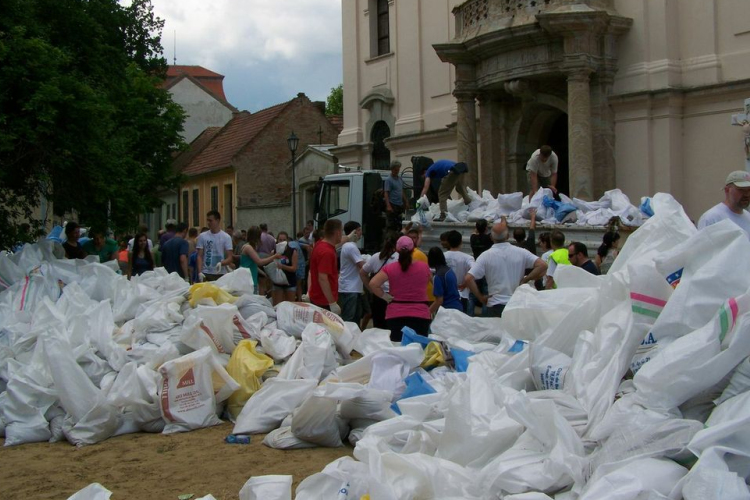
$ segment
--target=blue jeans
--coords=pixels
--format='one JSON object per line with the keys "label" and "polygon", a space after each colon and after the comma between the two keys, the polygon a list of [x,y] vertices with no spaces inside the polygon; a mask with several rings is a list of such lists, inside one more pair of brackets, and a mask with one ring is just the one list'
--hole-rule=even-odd
{"label": "blue jeans", "polygon": [[[481,304],[477,298],[473,293],[470,293],[468,301],[468,308],[466,312],[467,315],[473,317],[475,316],[475,307]],[[475,280],[479,290],[483,295],[487,295],[488,291],[488,287],[486,279]],[[482,309],[481,316],[486,318],[488,311],[486,305],[482,305]]]}

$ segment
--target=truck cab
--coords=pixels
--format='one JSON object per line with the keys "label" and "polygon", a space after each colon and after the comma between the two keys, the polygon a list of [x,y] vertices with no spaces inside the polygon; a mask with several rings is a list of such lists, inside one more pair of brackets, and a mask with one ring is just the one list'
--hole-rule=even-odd
{"label": "truck cab", "polygon": [[[382,211],[373,209],[372,198],[377,197],[376,192],[380,190],[381,198],[385,180],[390,174],[390,170],[367,170],[365,171],[354,171],[330,174],[321,179],[316,199],[314,220],[317,228],[322,228],[326,220],[331,219],[341,220],[343,224],[353,220],[362,223],[363,236],[358,245],[363,252],[371,254],[380,250],[383,243],[384,230],[386,225],[385,215]],[[411,171],[401,172],[405,190],[409,199],[413,198],[413,181]]]}

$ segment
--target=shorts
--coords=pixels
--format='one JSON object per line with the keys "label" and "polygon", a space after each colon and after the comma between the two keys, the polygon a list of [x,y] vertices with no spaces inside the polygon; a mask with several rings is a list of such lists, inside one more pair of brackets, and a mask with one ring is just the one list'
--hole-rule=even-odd
{"label": "shorts", "polygon": [[288,285],[281,285],[273,284],[273,290],[278,290],[286,292],[296,292],[296,284],[292,286]]}

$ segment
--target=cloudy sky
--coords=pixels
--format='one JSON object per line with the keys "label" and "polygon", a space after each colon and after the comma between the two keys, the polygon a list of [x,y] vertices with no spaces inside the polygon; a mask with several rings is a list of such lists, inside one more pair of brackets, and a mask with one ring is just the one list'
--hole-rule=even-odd
{"label": "cloudy sky", "polygon": [[291,99],[302,91],[313,100],[325,100],[331,89],[342,82],[341,0],[151,0],[156,14],[165,21],[162,42],[167,60],[172,65],[175,29],[177,65],[200,65],[224,75],[224,88],[228,101],[237,108],[255,111]]}

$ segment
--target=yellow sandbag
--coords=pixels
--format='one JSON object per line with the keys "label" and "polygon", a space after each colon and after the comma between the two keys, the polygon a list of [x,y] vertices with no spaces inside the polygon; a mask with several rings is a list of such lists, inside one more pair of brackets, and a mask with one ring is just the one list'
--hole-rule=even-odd
{"label": "yellow sandbag", "polygon": [[189,292],[190,296],[190,300],[189,300],[191,307],[195,308],[197,304],[201,299],[210,298],[218,305],[225,303],[234,303],[238,298],[233,296],[224,290],[211,283],[196,283],[190,287]]}
{"label": "yellow sandbag", "polygon": [[227,407],[232,416],[236,418],[249,398],[261,388],[261,376],[270,368],[274,366],[273,360],[266,355],[256,352],[257,341],[245,339],[236,346],[226,367],[227,371],[240,386],[229,398]]}
{"label": "yellow sandbag", "polygon": [[432,367],[445,365],[445,356],[443,351],[438,342],[429,342],[425,349],[424,354],[424,359],[420,366],[426,369]]}

